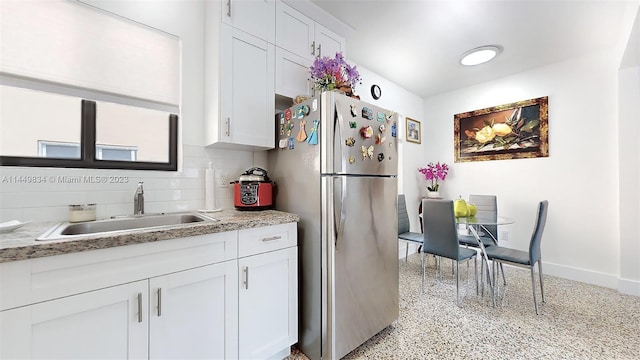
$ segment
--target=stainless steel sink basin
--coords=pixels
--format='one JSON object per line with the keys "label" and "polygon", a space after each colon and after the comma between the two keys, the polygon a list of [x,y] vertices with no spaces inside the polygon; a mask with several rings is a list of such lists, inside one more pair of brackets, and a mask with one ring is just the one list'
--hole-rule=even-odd
{"label": "stainless steel sink basin", "polygon": [[172,214],[164,214],[133,216],[103,220],[78,223],[73,223],[65,222],[58,224],[45,232],[35,240],[55,240],[97,234],[104,234],[131,230],[164,227],[192,223],[217,221],[216,219],[197,213],[176,213]]}

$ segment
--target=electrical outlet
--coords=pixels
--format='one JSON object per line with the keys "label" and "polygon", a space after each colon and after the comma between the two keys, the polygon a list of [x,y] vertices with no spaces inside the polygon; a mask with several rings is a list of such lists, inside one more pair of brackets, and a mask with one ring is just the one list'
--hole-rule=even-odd
{"label": "electrical outlet", "polygon": [[499,241],[502,242],[508,242],[509,240],[509,231],[505,230],[501,230],[499,233]]}
{"label": "electrical outlet", "polygon": [[220,187],[225,187],[229,186],[230,181],[229,176],[230,176],[228,172],[226,171],[216,171],[216,178],[217,186]]}

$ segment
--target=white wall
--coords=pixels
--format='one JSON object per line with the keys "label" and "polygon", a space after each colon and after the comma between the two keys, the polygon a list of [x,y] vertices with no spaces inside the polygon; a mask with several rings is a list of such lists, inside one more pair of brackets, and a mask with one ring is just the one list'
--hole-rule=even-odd
{"label": "white wall", "polygon": [[[138,181],[145,181],[146,213],[193,210],[204,207],[204,169],[210,161],[218,173],[227,173],[231,179],[237,178],[242,171],[252,166],[254,162],[254,154],[250,152],[210,149],[203,147],[203,130],[204,6],[202,1],[119,1],[98,0],[86,2],[180,37],[182,48],[182,94],[180,119],[181,157],[180,172],[149,171],[0,167],[0,222],[16,219],[24,221],[55,221],[66,220],[68,216],[67,204],[97,203],[97,217],[104,217],[131,213],[133,209],[133,195]],[[217,207],[233,208],[232,188],[228,186],[216,189]],[[84,181],[77,183],[62,182],[58,177],[76,178],[90,176],[101,181],[100,183]],[[29,183],[28,179],[35,177],[45,182]],[[126,179],[127,183],[110,183],[109,180]]]}
{"label": "white wall", "polygon": [[[420,179],[414,176],[417,172],[417,168],[425,165],[426,153],[421,145],[405,142],[405,116],[420,120],[422,120],[423,108],[423,99],[364,67],[357,65],[363,83],[356,86],[355,93],[360,96],[362,100],[389,110],[394,111],[401,115],[398,126],[398,148],[400,161],[398,170],[399,176],[398,192],[406,195],[408,212],[410,217],[411,231],[419,232],[420,228],[417,214],[419,199],[422,195],[421,190],[424,184],[420,183]],[[382,91],[382,96],[375,101],[371,95],[370,89],[373,84],[379,85]],[[425,124],[423,120],[422,124],[423,132]]]}
{"label": "white wall", "polygon": [[[442,94],[426,99],[424,117],[430,130],[423,133],[428,160],[448,162],[451,166],[450,176],[440,188],[446,198],[466,197],[470,194],[497,194],[499,213],[514,218],[516,223],[502,228],[508,232],[509,241],[502,241],[503,245],[527,251],[533,225],[537,204],[540,200],[549,199],[548,219],[542,244],[544,270],[548,274],[616,288],[620,261],[618,190],[617,65],[609,53],[601,52],[521,73],[513,76]],[[545,158],[453,163],[453,115],[459,113],[542,96],[549,96],[549,157]]]}
{"label": "white wall", "polygon": [[619,86],[619,153],[620,171],[619,176],[620,198],[620,282],[618,288],[621,292],[640,296],[640,235],[636,226],[640,221],[640,144],[638,140],[640,125],[637,120],[640,108],[640,7],[635,12],[635,20],[630,27],[628,41],[622,41],[625,46],[625,50],[621,56],[621,66],[618,74]]}

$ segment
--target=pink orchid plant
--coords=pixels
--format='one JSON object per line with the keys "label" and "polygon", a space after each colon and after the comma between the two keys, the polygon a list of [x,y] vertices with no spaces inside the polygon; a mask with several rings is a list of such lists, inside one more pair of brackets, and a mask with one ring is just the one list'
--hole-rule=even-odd
{"label": "pink orchid plant", "polygon": [[430,191],[438,191],[439,187],[439,181],[444,181],[449,171],[449,167],[444,163],[437,162],[437,163],[430,162],[426,167],[420,168],[417,170],[424,175],[426,181],[430,182],[431,185],[426,187]]}

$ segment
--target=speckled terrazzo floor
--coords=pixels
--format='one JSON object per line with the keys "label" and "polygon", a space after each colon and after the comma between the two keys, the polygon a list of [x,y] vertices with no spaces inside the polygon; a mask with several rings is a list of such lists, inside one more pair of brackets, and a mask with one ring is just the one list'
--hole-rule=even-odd
{"label": "speckled terrazzo floor", "polygon": [[[545,276],[546,303],[540,307],[540,315],[536,316],[533,306],[530,272],[525,269],[505,267],[508,284],[496,308],[492,307],[488,295],[483,298],[475,294],[473,268],[469,271],[470,279],[466,285],[466,271],[461,271],[461,308],[455,304],[455,276],[451,274],[448,260],[443,263],[442,276],[436,281],[433,258],[429,259],[427,291],[421,294],[420,256],[412,255],[407,263],[400,259],[400,316],[396,322],[347,355],[345,359],[573,359],[640,359],[640,298],[621,294],[614,290],[549,276]],[[307,359],[304,355],[294,348],[290,360]]]}

